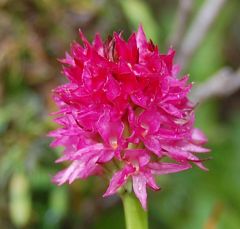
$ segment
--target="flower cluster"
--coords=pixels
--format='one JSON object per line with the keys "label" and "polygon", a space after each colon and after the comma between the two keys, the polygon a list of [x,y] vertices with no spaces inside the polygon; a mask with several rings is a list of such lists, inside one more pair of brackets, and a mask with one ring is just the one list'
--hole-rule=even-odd
{"label": "flower cluster", "polygon": [[93,42],[89,43],[80,30],[80,35],[83,45],[76,42],[72,44],[70,54],[66,53],[66,57],[60,60],[63,64],[63,73],[68,79],[68,83],[60,86],[54,90],[54,98],[59,108],[55,120],[61,127],[49,134],[56,139],[51,143],[53,147],[64,146],[63,156],[57,162],[69,161],[70,165],[65,170],[61,171],[53,178],[54,182],[60,185],[66,182],[72,183],[75,179],[83,179],[93,175],[106,176],[111,175],[110,183],[104,196],[109,196],[126,187],[126,183],[130,183],[132,188],[142,205],[146,210],[147,186],[154,190],[159,190],[159,186],[156,184],[154,176],[159,175],[178,172],[191,168],[193,163],[202,169],[207,170],[195,153],[205,153],[209,150],[201,146],[208,140],[199,129],[194,128],[194,107],[187,97],[192,85],[187,83],[188,76],[177,79],[179,67],[173,64],[174,50],[170,49],[167,54],[160,54],[157,47],[152,41],[148,41],[141,26],[137,32],[132,34],[128,41],[123,40],[120,34],[116,33],[104,43],[98,33]]}

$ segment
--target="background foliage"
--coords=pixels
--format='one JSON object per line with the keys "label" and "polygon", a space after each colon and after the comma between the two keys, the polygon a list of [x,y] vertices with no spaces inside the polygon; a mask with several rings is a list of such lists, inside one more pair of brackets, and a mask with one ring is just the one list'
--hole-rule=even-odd
{"label": "background foliage", "polygon": [[[105,199],[101,197],[106,187],[99,178],[86,181],[79,181],[69,186],[57,187],[51,183],[51,177],[61,166],[53,164],[59,152],[49,148],[50,139],[45,134],[55,127],[48,114],[55,109],[51,97],[51,89],[63,82],[60,66],[56,59],[63,56],[72,40],[78,40],[77,31],[80,27],[90,40],[97,31],[105,37],[115,31],[124,30],[125,38],[142,22],[149,37],[159,44],[160,51],[165,52],[169,45],[169,38],[173,32],[178,4],[177,0],[148,0],[120,0],[116,1],[104,0],[50,0],[0,0],[0,171],[0,229],[23,228],[36,228],[51,229],[64,228],[101,229],[124,229],[124,220],[120,200],[116,197]],[[240,183],[239,179],[240,165],[240,90],[225,98],[212,98],[199,105],[197,109],[197,126],[203,129],[209,137],[209,146],[212,150],[213,159],[205,163],[210,170],[207,174],[197,168],[178,174],[159,177],[159,183],[163,188],[162,192],[150,193],[149,204],[150,228],[181,229],[215,228],[224,229],[240,229]],[[221,67],[226,65],[238,69],[240,62],[240,19],[239,14],[240,2],[236,0],[229,0],[217,17],[211,29],[206,35],[201,45],[194,54],[184,73],[189,72],[192,80],[197,84],[206,80]],[[203,3],[203,0],[198,0],[194,2],[189,24],[193,20]]]}

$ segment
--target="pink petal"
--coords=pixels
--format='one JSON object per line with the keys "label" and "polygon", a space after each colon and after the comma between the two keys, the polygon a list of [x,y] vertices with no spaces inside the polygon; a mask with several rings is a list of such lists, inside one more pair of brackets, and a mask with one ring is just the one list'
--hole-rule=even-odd
{"label": "pink petal", "polygon": [[77,113],[73,112],[74,118],[75,116],[76,123],[82,127],[86,130],[88,130],[92,131],[96,129],[96,123],[98,120],[99,115],[101,114],[101,110],[100,110],[96,108],[90,109],[86,109],[82,108],[81,111],[82,112]]}
{"label": "pink petal", "polygon": [[71,57],[68,52],[65,52],[65,58],[61,59],[58,60],[63,64],[67,64],[70,65],[75,66],[75,62],[73,57],[72,59],[72,55]]}
{"label": "pink petal", "polygon": [[57,185],[61,185],[66,182],[70,178],[72,174],[79,165],[79,162],[78,161],[74,161],[68,168],[57,173],[53,178],[53,182],[59,184]]}
{"label": "pink petal", "polygon": [[116,43],[116,50],[118,54],[121,58],[122,59],[128,62],[133,64],[137,62],[138,60],[138,52],[135,35],[134,32],[130,38],[129,38],[128,42],[126,42],[118,35],[120,34],[115,33],[114,36]]}
{"label": "pink petal", "polygon": [[113,159],[114,155],[115,155],[115,151],[114,151],[110,149],[105,149],[107,150],[102,150],[101,153],[98,154],[100,155],[98,160],[97,162],[101,164],[107,163],[108,162]]}
{"label": "pink petal", "polygon": [[99,33],[98,32],[95,36],[95,38],[93,42],[93,46],[97,51],[98,54],[102,56],[104,56],[103,43],[103,42]]}
{"label": "pink petal", "polygon": [[161,175],[166,174],[179,172],[191,168],[191,165],[186,163],[187,164],[177,164],[161,162],[157,163],[158,162],[152,162],[154,163],[149,163],[149,166],[148,166],[151,170],[153,174]]}
{"label": "pink petal", "polygon": [[144,128],[147,132],[151,134],[157,132],[161,124],[162,119],[161,116],[161,115],[157,110],[153,109],[152,110],[148,109],[148,110],[141,113],[139,118],[139,122],[140,126]]}
{"label": "pink petal", "polygon": [[142,206],[146,211],[147,207],[147,199],[146,182],[147,184],[146,178],[142,175],[134,175],[133,177],[132,175],[133,184],[133,188],[134,192],[139,200]]}
{"label": "pink petal", "polygon": [[210,150],[201,146],[192,144],[190,143],[186,144],[186,145],[181,147],[182,150],[184,151],[188,151],[200,153],[206,153],[210,151]]}
{"label": "pink petal", "polygon": [[[89,65],[85,65],[83,69],[82,76],[83,82],[86,90],[91,93],[94,92],[98,91],[104,85],[107,78],[106,75],[106,71],[105,73],[103,69],[97,69],[97,74],[93,75],[95,74],[92,72],[96,72],[96,68],[95,70],[93,66],[92,65],[90,69],[90,67]],[[91,69],[92,68],[94,69]]]}
{"label": "pink petal", "polygon": [[204,134],[203,132],[196,128],[194,128],[192,132],[192,136],[190,137],[192,137],[192,141],[197,144],[205,144],[207,142],[207,138]]}
{"label": "pink petal", "polygon": [[126,166],[125,168],[115,173],[111,179],[110,182],[108,189],[106,191],[103,196],[108,196],[112,195],[117,192],[118,189],[126,183],[128,178],[130,175],[131,174],[135,172],[135,169],[131,166]]}
{"label": "pink petal", "polygon": [[174,51],[171,47],[166,55],[161,55],[162,59],[165,63],[170,74],[171,73],[172,73],[173,60],[175,53],[175,49]]}
{"label": "pink petal", "polygon": [[111,101],[113,100],[120,95],[121,90],[120,89],[119,83],[111,76],[109,76],[104,88],[105,88],[106,92],[106,94],[107,98]]}
{"label": "pink petal", "polygon": [[145,172],[144,175],[146,177],[147,183],[148,186],[155,191],[161,190],[159,189],[161,188],[157,185],[153,176],[150,172]]}
{"label": "pink petal", "polygon": [[160,108],[161,108],[166,112],[169,114],[179,118],[183,117],[182,116],[182,112],[176,107],[172,104],[170,103],[166,103],[161,105],[160,104]]}
{"label": "pink petal", "polygon": [[159,139],[154,136],[150,136],[152,135],[148,136],[144,139],[144,144],[150,151],[154,152],[157,156],[161,157],[162,155],[161,144],[159,140]]}
{"label": "pink petal", "polygon": [[94,151],[99,151],[104,149],[104,145],[101,143],[95,143],[97,144],[90,145],[80,149],[74,153],[73,158],[74,159],[78,158],[79,157],[81,158],[82,155],[86,155],[86,153],[90,152],[92,153]]}
{"label": "pink petal", "polygon": [[140,25],[137,32],[136,37],[137,46],[139,50],[139,57],[140,61],[144,60],[142,59],[143,57],[146,53],[147,47],[148,47],[148,43],[146,37],[146,36],[143,30],[142,25]]}
{"label": "pink petal", "polygon": [[163,145],[162,147],[166,150],[167,150],[166,155],[173,159],[177,161],[187,163],[185,162],[191,161],[197,165],[200,168],[206,171],[207,171],[207,169],[201,162],[202,160],[198,158],[198,157],[191,153],[187,151],[182,151],[181,149],[170,146]]}
{"label": "pink petal", "polygon": [[117,147],[120,142],[121,137],[123,133],[124,127],[123,123],[119,120],[112,120],[112,119],[109,108],[108,110],[107,108],[102,115],[100,117],[96,125],[97,125],[97,129],[99,133],[105,142],[109,144],[114,148]]}
{"label": "pink petal", "polygon": [[138,162],[139,166],[142,167],[146,165],[147,165],[150,160],[150,157],[147,151],[143,149],[127,149],[129,150],[125,150],[125,153],[123,159],[129,162]]}
{"label": "pink petal", "polygon": [[79,35],[85,46],[86,47],[91,47],[91,45],[84,35],[81,29],[79,29]]}

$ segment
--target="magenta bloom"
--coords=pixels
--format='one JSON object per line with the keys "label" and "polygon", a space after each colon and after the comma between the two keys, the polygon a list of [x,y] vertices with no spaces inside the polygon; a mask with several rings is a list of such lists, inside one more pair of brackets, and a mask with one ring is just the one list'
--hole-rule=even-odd
{"label": "magenta bloom", "polygon": [[114,33],[113,37],[104,42],[97,33],[93,43],[89,43],[80,31],[80,35],[84,45],[74,42],[68,55],[60,61],[64,64],[63,71],[69,82],[54,89],[54,98],[59,108],[55,121],[62,127],[49,134],[56,139],[52,142],[52,147],[61,146],[65,148],[63,155],[57,162],[69,161],[70,165],[64,170],[59,172],[53,179],[57,184],[61,185],[66,182],[71,183],[77,179],[83,179],[95,175],[111,177],[109,187],[103,196],[108,196],[127,188],[125,183],[129,183],[142,205],[146,210],[147,186],[154,190],[160,190],[154,179],[155,175],[174,173],[191,168],[193,163],[202,169],[206,170],[201,161],[196,154],[210,151],[202,146],[207,140],[203,133],[198,129],[194,128],[194,107],[187,97],[192,85],[187,83],[189,76],[185,76],[180,79],[176,77],[179,70],[178,66],[173,64],[174,50],[170,49],[167,54],[160,54],[156,45],[147,40],[141,25],[138,32],[132,34],[128,41],[123,40],[120,33]]}

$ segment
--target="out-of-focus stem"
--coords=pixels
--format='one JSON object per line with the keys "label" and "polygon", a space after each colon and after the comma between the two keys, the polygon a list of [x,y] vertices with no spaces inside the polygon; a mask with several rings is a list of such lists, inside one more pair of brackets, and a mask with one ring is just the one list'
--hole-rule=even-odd
{"label": "out-of-focus stem", "polygon": [[205,37],[215,20],[227,0],[205,0],[205,2],[204,3],[192,24],[185,36],[181,44],[178,54],[177,58],[177,62],[181,67],[183,71],[187,66],[193,55]]}
{"label": "out-of-focus stem", "polygon": [[184,34],[187,28],[188,21],[191,14],[193,3],[195,1],[191,0],[179,0],[179,6],[177,12],[174,28],[172,33],[170,39],[169,43],[175,48],[173,49],[178,49],[179,46],[182,40]]}

